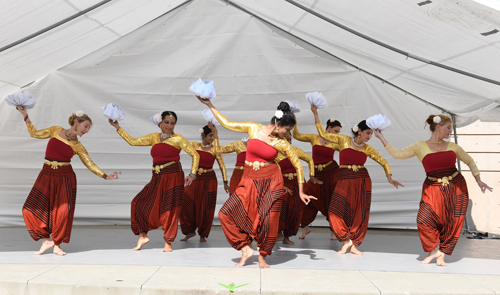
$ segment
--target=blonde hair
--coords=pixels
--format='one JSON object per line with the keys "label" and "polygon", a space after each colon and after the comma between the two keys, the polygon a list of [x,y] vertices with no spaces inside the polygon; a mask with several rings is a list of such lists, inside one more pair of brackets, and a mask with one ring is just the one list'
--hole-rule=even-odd
{"label": "blonde hair", "polygon": [[[427,123],[430,127],[430,129],[433,133],[436,129],[436,126],[443,126],[447,124],[448,122],[452,122],[451,118],[445,115],[430,115],[425,122],[424,129],[427,125]],[[441,121],[440,123],[435,123],[434,121],[434,117],[440,117]]]}
{"label": "blonde hair", "polygon": [[88,115],[86,114],[83,115],[79,117],[74,113],[69,117],[68,122],[70,126],[73,126],[74,124],[75,119],[80,123],[82,123],[86,121],[89,121],[92,126],[92,121]]}

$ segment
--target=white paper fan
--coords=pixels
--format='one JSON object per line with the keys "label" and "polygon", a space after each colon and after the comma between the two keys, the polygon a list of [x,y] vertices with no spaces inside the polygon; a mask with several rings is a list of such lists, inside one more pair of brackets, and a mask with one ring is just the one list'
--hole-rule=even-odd
{"label": "white paper fan", "polygon": [[297,113],[301,111],[301,109],[299,105],[295,102],[293,102],[288,100],[286,101],[289,105],[292,113]]}
{"label": "white paper fan", "polygon": [[26,91],[21,91],[9,95],[6,97],[6,101],[9,105],[16,106],[22,106],[28,109],[35,107],[36,101],[34,97],[30,92]]}
{"label": "white paper fan", "polygon": [[215,97],[216,97],[216,92],[215,87],[213,81],[208,81],[204,82],[201,78],[194,82],[193,82],[189,89],[194,93],[199,96],[206,99],[211,99]]}
{"label": "white paper fan", "polygon": [[115,121],[123,120],[125,116],[125,114],[121,107],[120,107],[117,105],[110,103],[108,104],[107,104],[102,107],[102,111],[104,116]]}
{"label": "white paper fan", "polygon": [[207,122],[210,122],[214,124],[215,125],[220,125],[220,124],[216,118],[214,116],[212,112],[209,108],[206,108],[202,113],[203,116]]}
{"label": "white paper fan", "polygon": [[160,124],[162,122],[162,118],[161,113],[158,113],[156,114],[149,119],[156,125]]}
{"label": "white paper fan", "polygon": [[386,129],[391,126],[391,121],[384,115],[379,114],[370,117],[366,119],[366,123],[370,128],[374,130],[378,130],[382,131]]}
{"label": "white paper fan", "polygon": [[314,105],[320,109],[324,108],[327,106],[327,102],[325,97],[322,93],[316,92],[310,92],[306,94],[306,99],[310,105]]}

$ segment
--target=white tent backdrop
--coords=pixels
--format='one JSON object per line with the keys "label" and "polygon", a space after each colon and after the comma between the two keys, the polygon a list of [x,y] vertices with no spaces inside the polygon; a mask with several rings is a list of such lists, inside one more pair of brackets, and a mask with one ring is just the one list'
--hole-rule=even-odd
{"label": "white tent backdrop", "polygon": [[[205,109],[187,88],[199,77],[215,81],[218,96],[212,102],[229,120],[267,123],[281,100],[293,100],[299,102],[303,109],[297,116],[301,133],[316,133],[313,117],[303,96],[309,91],[320,91],[328,98],[329,106],[319,112],[322,123],[331,117],[341,120],[344,127],[341,133],[349,134],[350,127],[373,114],[381,113],[389,116],[394,125],[384,134],[395,147],[401,148],[429,136],[429,131],[424,129],[424,121],[428,115],[440,111],[370,75],[294,38],[232,6],[216,0],[197,0],[151,22],[137,30],[97,50],[63,54],[62,62],[77,61],[44,77],[26,88],[37,97],[37,106],[29,111],[31,120],[38,129],[55,125],[66,126],[69,115],[79,109],[84,110],[95,121],[91,131],[81,139],[93,160],[107,173],[120,169],[123,173],[118,181],[105,181],[91,174],[76,157],[72,163],[78,178],[78,191],[75,224],[129,224],[130,201],[151,178],[150,147],[131,147],[114,131],[100,111],[103,105],[110,102],[120,105],[127,113],[120,125],[135,138],[158,130],[149,120],[152,115],[163,110],[174,110],[179,118],[176,131],[192,141],[200,141],[198,129],[205,124],[201,112]],[[359,62],[361,67],[393,77],[391,81],[406,87],[411,92],[446,109],[464,113],[494,104],[500,87],[407,61],[410,68],[404,68],[387,52],[375,52],[372,59],[360,50],[376,50],[365,44],[354,50],[346,33],[339,33],[346,41],[336,40],[335,27],[320,28],[318,23],[313,22],[301,28],[311,16],[297,15],[284,2],[280,9],[271,8],[267,11],[262,8],[282,1],[237,1],[246,4],[284,29],[352,63]],[[21,207],[40,170],[47,141],[30,138],[19,113],[2,100],[0,104],[0,226],[22,225]],[[370,143],[388,160],[393,171],[393,178],[403,183],[406,187],[398,190],[387,183],[382,167],[370,160],[366,163],[374,183],[370,227],[416,228],[415,222],[424,174],[423,169],[417,158],[403,161],[391,159],[375,137]],[[219,129],[220,142],[225,145],[246,135]],[[229,177],[235,162],[235,155],[226,155],[225,160]],[[228,198],[220,184],[216,209]],[[191,163],[191,158],[182,152],[181,161],[187,174]],[[22,85],[23,75],[32,72],[22,67],[17,74],[21,82],[8,84]],[[295,145],[310,153],[311,145],[293,141]],[[55,69],[46,67],[26,79],[35,79],[44,71],[49,72]],[[497,77],[491,71],[481,72],[482,67],[474,68],[465,69]],[[59,55],[54,50],[46,62],[50,63]],[[9,61],[10,69],[15,69],[12,61],[2,53],[1,58]],[[8,54],[18,54],[18,48],[8,49]],[[22,43],[27,47],[43,38]],[[316,225],[325,223],[324,218],[318,218]],[[495,113],[490,112],[488,116],[495,119]],[[324,5],[328,1],[315,1]]]}

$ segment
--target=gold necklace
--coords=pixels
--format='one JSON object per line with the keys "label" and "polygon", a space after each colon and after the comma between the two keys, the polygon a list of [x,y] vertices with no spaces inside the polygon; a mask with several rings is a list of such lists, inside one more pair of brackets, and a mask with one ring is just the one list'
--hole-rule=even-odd
{"label": "gold necklace", "polygon": [[435,144],[439,145],[444,142],[443,141],[443,140],[436,142],[434,142],[431,138],[430,140],[431,142]]}
{"label": "gold necklace", "polygon": [[77,137],[76,136],[72,138],[71,136],[70,138],[70,136],[67,129],[65,130],[65,134],[69,141],[72,141],[77,139]]}

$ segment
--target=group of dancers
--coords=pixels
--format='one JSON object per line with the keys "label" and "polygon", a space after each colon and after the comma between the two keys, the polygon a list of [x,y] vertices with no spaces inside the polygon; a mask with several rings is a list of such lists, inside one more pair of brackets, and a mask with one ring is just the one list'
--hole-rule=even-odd
{"label": "group of dancers", "polygon": [[[364,120],[351,128],[352,136],[341,135],[341,122],[329,119],[325,130],[320,123],[317,106],[311,105],[318,134],[299,134],[295,116],[286,102],[281,102],[269,124],[231,122],[214,107],[211,101],[197,96],[198,100],[209,108],[219,123],[228,130],[247,133],[248,139],[220,146],[216,127],[210,123],[199,130],[203,142],[191,142],[173,131],[179,119],[173,111],[163,111],[158,126],[162,131],[134,139],[116,121],[108,120],[123,139],[133,146],[150,146],[153,160],[151,181],[136,195],[131,204],[131,227],[138,240],[135,250],[139,250],[149,242],[148,231],[163,227],[166,252],[172,251],[172,244],[177,234],[179,221],[185,241],[198,233],[201,242],[205,242],[209,235],[213,221],[218,185],[213,166],[216,159],[223,175],[224,187],[229,197],[220,210],[218,216],[227,240],[232,247],[241,252],[241,260],[235,265],[242,266],[254,253],[252,242],[256,243],[259,254],[258,263],[261,268],[269,268],[266,259],[279,239],[288,244],[294,244],[290,239],[302,228],[301,240],[310,232],[309,226],[320,211],[330,223],[331,237],[344,243],[339,253],[363,254],[358,248],[366,235],[370,210],[372,185],[365,163],[368,156],[382,166],[390,184],[397,188],[404,185],[393,179],[389,164],[368,142],[374,133],[394,159],[404,159],[417,156],[422,163],[426,172],[417,219],[418,230],[424,251],[430,253],[421,263],[428,263],[437,258],[437,265],[445,266],[444,254],[451,255],[458,240],[468,206],[468,194],[465,179],[455,167],[457,158],[469,166],[482,192],[492,189],[482,181],[473,159],[458,145],[445,141],[451,133],[452,123],[449,117],[442,115],[431,115],[426,121],[432,132],[430,139],[416,142],[400,150],[395,149],[385,138],[380,130],[372,130]],[[121,172],[117,171],[107,175],[93,163],[77,137],[88,133],[93,121],[81,111],[69,117],[69,129],[56,126],[41,130],[35,129],[24,107],[18,106],[31,136],[40,139],[49,138],[43,167],[23,207],[23,216],[30,235],[35,241],[42,240],[41,250],[33,254],[40,255],[52,247],[55,254],[66,255],[59,245],[70,241],[76,198],[76,178],[69,162],[76,153],[88,169],[106,180],[116,180]],[[237,161],[229,183],[222,154],[237,152]],[[185,177],[179,160],[181,149],[192,157],[191,172]],[[312,157],[292,145],[292,134],[294,139],[312,144]],[[300,159],[309,164],[310,180],[306,183]],[[339,152],[339,164],[333,158],[335,150]]]}

